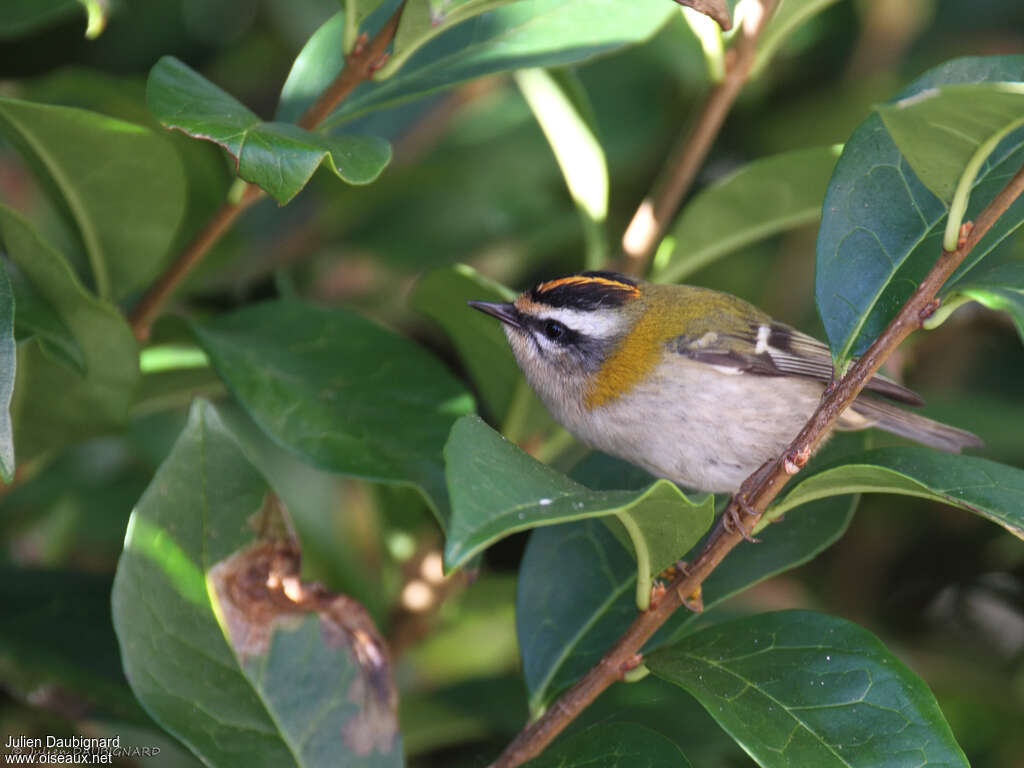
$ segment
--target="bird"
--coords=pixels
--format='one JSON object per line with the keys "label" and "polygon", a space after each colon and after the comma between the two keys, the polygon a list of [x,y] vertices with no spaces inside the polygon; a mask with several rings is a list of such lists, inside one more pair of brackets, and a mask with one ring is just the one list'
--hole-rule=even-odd
{"label": "bird", "polygon": [[[704,287],[654,283],[607,271],[587,271],[540,282],[508,303],[469,300],[468,305],[500,320],[513,354],[526,379],[556,421],[584,443],[688,489],[735,494],[747,477],[783,452],[815,410],[834,375],[832,357],[826,344],[785,324],[738,297]],[[899,408],[896,404],[923,406],[922,397],[892,380],[877,374],[838,419],[837,430],[856,430],[875,427],[950,453],[984,445],[976,435]]]}

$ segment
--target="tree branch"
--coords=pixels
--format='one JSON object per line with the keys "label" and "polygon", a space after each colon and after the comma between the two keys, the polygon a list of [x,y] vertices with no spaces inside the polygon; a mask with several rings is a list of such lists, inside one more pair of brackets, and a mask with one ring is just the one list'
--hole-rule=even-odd
{"label": "tree branch", "polygon": [[[175,289],[228,230],[240,214],[265,194],[259,187],[249,183],[237,200],[225,201],[168,268],[147,291],[129,315],[129,322],[138,341],[145,341],[149,336],[152,324]],[[297,121],[297,126],[310,130],[317,126],[361,83],[369,79],[386,61],[387,49],[394,37],[405,6],[403,1],[381,29],[368,42],[362,36],[350,53],[346,55],[344,67],[334,80]]]}
{"label": "tree branch", "polygon": [[696,558],[685,571],[671,582],[664,597],[649,610],[639,615],[596,665],[550,707],[541,718],[523,729],[490,768],[512,768],[539,754],[576,716],[630,667],[642,646],[682,603],[683,598],[693,593],[731,550],[743,540],[744,531],[730,529],[726,522],[732,512],[744,516],[746,532],[754,529],[767,507],[792,475],[798,471],[829,432],[839,416],[854,400],[884,361],[911,332],[917,330],[938,305],[937,292],[994,223],[1024,191],[1024,170],[1023,166],[979,215],[973,224],[964,224],[956,251],[942,251],[935,264],[887,327],[842,379],[828,389],[820,405],[785,452],[772,463],[752,474],[731,501]]}
{"label": "tree branch", "polygon": [[749,5],[736,41],[726,53],[724,78],[711,91],[693,128],[678,141],[667,160],[664,171],[636,211],[622,238],[622,247],[625,257],[624,271],[638,276],[644,272],[648,258],[667,227],[670,217],[674,214],[704,161],[733,103],[745,84],[756,56],[757,40],[776,6],[776,0],[760,0]]}

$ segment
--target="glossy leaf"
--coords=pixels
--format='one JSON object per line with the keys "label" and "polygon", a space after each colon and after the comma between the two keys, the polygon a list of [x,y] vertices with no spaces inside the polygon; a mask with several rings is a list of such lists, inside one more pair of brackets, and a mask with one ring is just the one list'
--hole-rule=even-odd
{"label": "glossy leaf", "polygon": [[727,254],[770,236],[818,220],[826,188],[841,147],[816,147],[788,152],[752,162],[700,192],[686,206],[670,232],[674,247],[663,264],[660,253],[655,265],[654,279],[660,282],[676,282]]}
{"label": "glossy leaf", "polygon": [[867,631],[845,620],[807,611],[783,611],[716,624],[646,656],[645,663],[652,673],[689,691],[761,767],[879,765],[968,766],[928,686]]}
{"label": "glossy leaf", "polygon": [[494,542],[514,532],[536,527],[596,517],[618,520],[626,529],[613,524],[611,529],[624,545],[632,547],[640,570],[654,576],[690,548],[711,525],[714,499],[708,496],[693,502],[672,484],[660,479],[641,491],[593,491],[528,456],[473,415],[457,421],[445,448],[446,472],[453,511],[445,545],[445,560],[450,569],[459,566]]}
{"label": "glossy leaf", "polygon": [[88,256],[94,285],[101,298],[122,297],[147,285],[165,266],[186,206],[186,181],[179,156],[166,138],[147,128],[86,110],[0,98],[0,132],[17,148],[57,206],[76,230]]}
{"label": "glossy leaf", "polygon": [[[837,164],[826,196],[817,245],[816,298],[834,356],[841,361],[862,352],[898,310],[937,259],[947,218],[945,205],[921,183],[900,153],[877,113],[872,115],[854,131]],[[898,101],[950,83],[1017,81],[1024,79],[1024,55],[957,59],[929,71],[897,96]],[[965,218],[974,217],[1024,162],[1024,130],[1016,130],[997,146],[977,175]],[[952,278],[958,280],[1024,221],[1024,198],[1019,199],[1004,213]]]}
{"label": "glossy leaf", "polygon": [[395,35],[389,60],[375,77],[381,80],[386,79],[398,71],[415,52],[450,28],[480,14],[497,9],[514,0],[407,0]]}
{"label": "glossy leaf", "polygon": [[23,344],[19,350],[15,405],[12,411],[15,439],[21,461],[27,461],[43,452],[62,446],[71,440],[99,433],[121,424],[125,419],[139,378],[137,345],[129,327],[117,307],[98,299],[83,288],[63,257],[42,240],[29,223],[11,209],[0,206],[0,238],[8,256],[41,299],[53,309],[63,327],[67,328],[82,355],[83,373],[53,359],[40,338]]}
{"label": "glossy leaf", "polygon": [[160,724],[193,750],[208,765],[297,766],[337,765],[398,766],[403,762],[394,714],[390,707],[390,675],[371,661],[375,632],[358,606],[346,598],[309,590],[294,580],[286,598],[274,579],[295,579],[288,566],[298,556],[282,542],[258,538],[275,503],[268,499],[268,488],[209,404],[198,400],[191,412],[188,424],[132,514],[113,588],[113,614],[127,677],[137,697]]}
{"label": "glossy leaf", "polygon": [[[674,11],[673,6],[663,0],[635,0],[625,3],[615,0],[518,0],[456,26],[427,44],[387,79],[363,84],[325,121],[324,126],[333,126],[365,112],[422,95],[491,73],[531,67],[553,67],[576,63],[630,44],[641,42],[655,33]],[[336,75],[325,73],[324,85]]]}
{"label": "glossy leaf", "polygon": [[970,161],[987,142],[1000,139],[1014,129],[1024,124],[1024,83],[982,82],[980,83],[943,85],[919,92],[905,99],[876,107],[888,132],[920,181],[947,205],[953,200],[955,190]]}
{"label": "glossy leaf", "polygon": [[1024,538],[1024,470],[974,456],[954,455],[919,446],[884,448],[844,459],[843,464],[825,469],[800,480],[772,510],[781,513],[807,502],[835,494],[878,492],[911,495],[955,506],[982,516],[1004,527],[1019,538]]}
{"label": "glossy leaf", "polygon": [[996,267],[958,283],[944,299],[944,304],[938,311],[942,312],[946,305],[957,307],[964,300],[974,300],[992,310],[1008,312],[1023,342],[1024,340],[1024,265],[1020,262],[1011,262]]}
{"label": "glossy leaf", "polygon": [[809,19],[834,4],[837,0],[780,0],[772,17],[765,25],[757,42],[757,49],[751,75],[756,77],[768,63],[786,39],[801,25]]}
{"label": "glossy leaf", "polygon": [[582,85],[568,71],[552,72],[537,68],[518,70],[514,77],[551,147],[582,220],[587,248],[585,261],[588,268],[599,268],[607,262],[608,244],[604,226],[607,215],[609,184],[607,165]]}
{"label": "glossy leaf", "polygon": [[337,14],[334,18],[339,19],[343,18],[343,29],[344,33],[343,42],[343,53],[347,53],[352,50],[358,38],[360,28],[365,20],[379,7],[387,0],[343,0],[344,12]]}
{"label": "glossy leaf", "polygon": [[508,412],[521,373],[513,357],[500,323],[467,306],[469,300],[508,302],[516,295],[505,287],[484,277],[465,264],[432,270],[419,279],[413,288],[409,298],[410,305],[439,325],[451,341],[486,407],[496,419],[503,420]]}
{"label": "glossy leaf", "polygon": [[[345,24],[346,14],[340,12],[333,15],[317,29],[307,41],[293,63],[282,89],[274,120],[285,122],[296,122],[302,114],[316,99],[344,67],[345,50],[338,44],[342,36],[348,32]],[[367,2],[366,0],[346,0],[346,6],[357,5]],[[381,0],[367,0],[371,5]]]}
{"label": "glossy leaf", "polygon": [[420,489],[443,521],[447,516],[447,500],[440,455],[454,420],[473,408],[472,398],[436,358],[412,342],[350,311],[326,309],[294,301],[277,301],[255,305],[192,327],[217,371],[246,411],[273,439],[322,469],[383,482],[409,484]]}
{"label": "glossy leaf", "polygon": [[[635,590],[636,567],[629,553],[600,521],[588,520],[536,530],[531,534],[521,565],[517,595],[516,624],[531,712],[536,712],[593,666],[636,616]],[[758,534],[761,544],[744,546],[718,566],[703,586],[703,600],[706,610],[763,580],[806,563],[841,537],[853,516],[856,500],[834,498],[818,501]],[[646,646],[647,651],[686,632],[695,615],[680,609]]]}
{"label": "glossy leaf", "polygon": [[594,726],[564,738],[544,750],[540,756],[524,764],[525,768],[618,768],[626,766],[633,768],[687,768],[691,764],[675,744],[657,731],[632,722],[615,722]]}
{"label": "glossy leaf", "polygon": [[341,179],[351,184],[372,183],[391,159],[390,145],[380,138],[354,135],[329,136],[305,130],[289,123],[265,122],[230,95],[175,58],[164,56],[152,69],[147,86],[147,101],[155,116],[167,127],[180,130],[189,135],[218,143],[235,158],[240,177],[261,187],[282,204],[289,202],[306,184],[320,165],[324,164]]}
{"label": "glossy leaf", "polygon": [[10,483],[13,478],[15,467],[13,432],[10,409],[14,387],[16,370],[16,345],[14,332],[15,314],[14,294],[6,272],[0,263],[0,476],[5,483]]}

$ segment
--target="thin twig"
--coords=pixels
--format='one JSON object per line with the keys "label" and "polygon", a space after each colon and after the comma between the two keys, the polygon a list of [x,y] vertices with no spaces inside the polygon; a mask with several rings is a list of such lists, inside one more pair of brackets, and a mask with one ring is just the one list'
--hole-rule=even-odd
{"label": "thin twig", "polygon": [[[129,315],[129,322],[138,341],[145,341],[149,336],[152,324],[175,289],[232,225],[241,213],[265,195],[259,187],[249,184],[237,199],[224,202],[168,268],[147,291]],[[344,67],[335,79],[297,121],[297,125],[306,129],[314,129],[361,83],[369,79],[386,61],[388,47],[395,35],[405,4],[404,1],[370,41],[360,40],[352,51],[346,55]]]}
{"label": "thin twig", "polygon": [[640,276],[645,270],[648,259],[703,163],[728,113],[747,80],[756,57],[757,40],[776,6],[776,0],[761,0],[749,5],[735,42],[726,53],[724,78],[710,92],[692,129],[681,138],[671,152],[662,174],[636,211],[622,238],[622,248],[626,258],[622,270]]}
{"label": "thin twig", "polygon": [[937,292],[992,225],[1024,191],[1024,170],[1023,166],[971,224],[965,225],[956,251],[942,251],[935,264],[889,325],[849,371],[830,391],[787,450],[771,464],[753,474],[743,485],[737,495],[744,501],[742,505],[756,514],[745,513],[737,496],[733,498],[696,559],[670,584],[664,597],[649,610],[640,614],[597,664],[551,706],[541,718],[523,729],[490,768],[512,768],[537,755],[606,688],[619,679],[644,644],[681,604],[684,597],[693,593],[721,561],[743,538],[743,531],[729,529],[725,522],[732,510],[745,517],[747,532],[754,529],[767,506],[791,476],[799,470],[827,434],[841,413],[852,403],[868,381],[897,346],[935,310]]}

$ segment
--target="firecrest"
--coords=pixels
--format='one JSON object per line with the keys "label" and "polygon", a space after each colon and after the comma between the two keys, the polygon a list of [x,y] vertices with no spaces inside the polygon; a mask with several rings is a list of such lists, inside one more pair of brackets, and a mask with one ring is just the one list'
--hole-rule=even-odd
{"label": "firecrest", "polygon": [[[746,477],[786,448],[817,406],[834,370],[826,345],[771,318],[753,306],[733,296],[705,288],[651,283],[608,272],[586,272],[541,283],[509,303],[469,302],[471,306],[499,319],[524,376],[558,422],[587,444],[691,489],[734,493]],[[875,395],[908,405],[924,404],[918,395],[885,377],[875,376],[855,403],[842,414],[836,428],[850,431],[874,426],[952,453],[982,443],[975,435],[901,409]]]}

